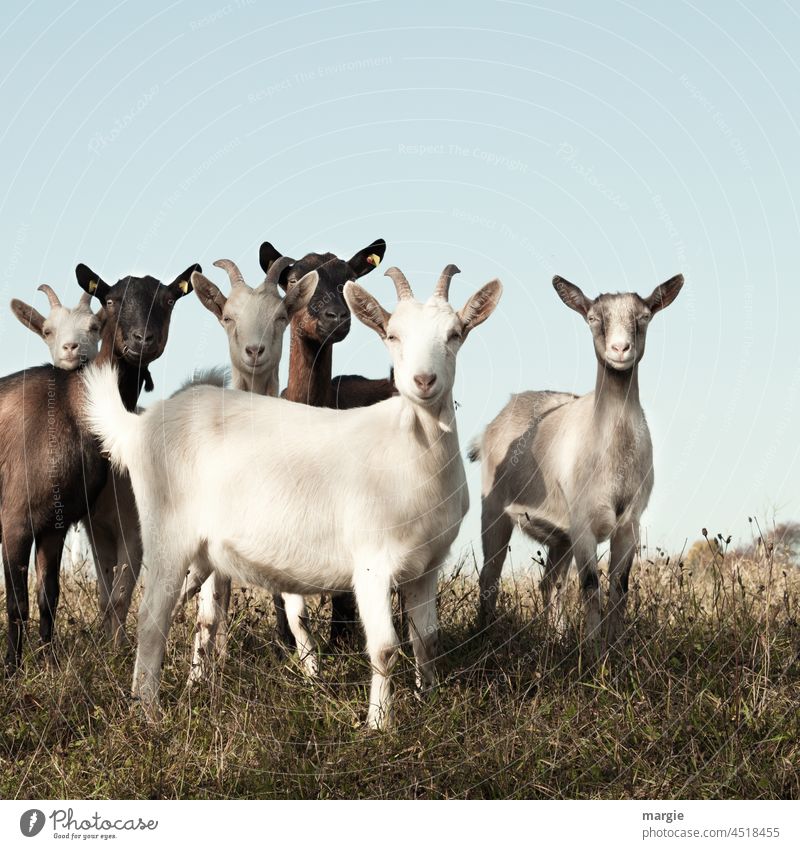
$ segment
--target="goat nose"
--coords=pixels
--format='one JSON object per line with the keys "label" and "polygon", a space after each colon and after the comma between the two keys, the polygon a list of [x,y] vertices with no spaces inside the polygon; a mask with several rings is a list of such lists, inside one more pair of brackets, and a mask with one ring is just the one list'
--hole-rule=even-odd
{"label": "goat nose", "polygon": [[143,332],[135,329],[132,333],[133,338],[136,342],[145,344],[146,345],[150,345],[154,340],[154,334],[151,332]]}
{"label": "goat nose", "polygon": [[265,345],[251,345],[245,347],[246,354],[253,359],[257,358],[263,354],[265,350]]}
{"label": "goat nose", "polygon": [[627,353],[631,348],[631,343],[628,341],[624,342],[612,343],[611,348],[615,353],[620,354]]}
{"label": "goat nose", "polygon": [[432,388],[436,381],[436,374],[419,374],[414,376],[414,381],[421,392],[427,392]]}
{"label": "goat nose", "polygon": [[62,347],[65,352],[70,353],[77,351],[80,345],[76,342],[67,342],[69,343],[64,343]]}

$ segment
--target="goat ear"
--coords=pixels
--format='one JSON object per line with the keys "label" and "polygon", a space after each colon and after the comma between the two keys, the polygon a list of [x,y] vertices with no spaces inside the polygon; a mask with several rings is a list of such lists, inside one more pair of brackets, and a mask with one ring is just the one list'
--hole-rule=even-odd
{"label": "goat ear", "polygon": [[585,318],[593,301],[585,296],[581,289],[574,284],[559,276],[554,276],[552,282],[557,293],[561,299],[567,306],[576,311]]}
{"label": "goat ear", "polygon": [[487,319],[495,309],[501,296],[503,288],[499,280],[495,279],[485,285],[472,296],[458,313],[464,327],[464,336]]}
{"label": "goat ear", "polygon": [[83,290],[96,297],[103,303],[111,287],[87,266],[81,263],[75,268],[76,277],[79,284]]}
{"label": "goat ear", "polygon": [[284,305],[290,318],[296,313],[307,306],[313,296],[316,289],[319,277],[317,271],[310,271],[290,287],[284,299]]}
{"label": "goat ear", "polygon": [[266,274],[274,261],[283,256],[270,242],[265,241],[261,245],[259,251],[259,260],[262,270]]}
{"label": "goat ear", "polygon": [[10,305],[13,313],[21,323],[39,336],[43,336],[43,327],[45,320],[43,316],[33,307],[17,299],[13,299]]}
{"label": "goat ear", "polygon": [[355,273],[357,278],[363,276],[376,268],[382,260],[386,251],[386,242],[382,239],[378,239],[355,254],[348,262],[348,263]]}
{"label": "goat ear", "polygon": [[[270,268],[276,260],[283,256],[270,242],[263,242],[260,248],[259,259],[261,267],[265,274],[268,274]],[[284,290],[288,289],[289,278],[292,271],[292,265],[288,265],[281,273],[277,282]],[[295,260],[291,260],[292,264]]]}
{"label": "goat ear", "polygon": [[191,274],[191,283],[194,290],[203,306],[215,315],[218,320],[221,320],[223,312],[227,299],[217,286],[200,272],[196,271]]}
{"label": "goat ear", "polygon": [[381,338],[385,338],[388,324],[391,314],[386,311],[375,298],[362,287],[349,280],[345,285],[343,292],[345,300],[352,313],[364,324],[376,331]]}
{"label": "goat ear", "polygon": [[680,291],[684,283],[684,278],[682,273],[673,277],[656,287],[652,294],[647,298],[643,299],[645,303],[651,311],[654,314],[671,304],[675,299]]}
{"label": "goat ear", "polygon": [[168,287],[176,300],[181,297],[190,293],[193,287],[191,279],[193,273],[202,271],[201,266],[196,263],[187,268],[170,283]]}

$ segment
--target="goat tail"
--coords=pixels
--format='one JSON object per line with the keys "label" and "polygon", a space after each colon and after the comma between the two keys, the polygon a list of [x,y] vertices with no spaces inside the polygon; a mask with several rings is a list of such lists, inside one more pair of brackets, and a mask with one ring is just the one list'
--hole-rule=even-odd
{"label": "goat tail", "polygon": [[114,467],[121,470],[126,469],[132,459],[142,419],[137,414],[126,409],[120,396],[117,371],[111,363],[104,363],[100,365],[90,365],[85,368],[83,378],[85,388],[84,413],[89,430],[99,438],[103,450],[108,456]]}
{"label": "goat tail", "polygon": [[475,438],[469,445],[467,449],[467,457],[470,462],[477,462],[481,457],[481,442],[480,438]]}

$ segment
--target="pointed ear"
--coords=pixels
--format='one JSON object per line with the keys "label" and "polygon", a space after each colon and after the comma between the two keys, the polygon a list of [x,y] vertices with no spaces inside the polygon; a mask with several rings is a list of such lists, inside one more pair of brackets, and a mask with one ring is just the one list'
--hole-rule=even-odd
{"label": "pointed ear", "polygon": [[368,273],[376,268],[382,260],[386,251],[386,242],[382,239],[378,239],[355,254],[348,262],[358,278]]}
{"label": "pointed ear", "polygon": [[227,299],[217,286],[200,272],[196,271],[191,274],[191,283],[194,290],[203,306],[215,315],[217,319],[221,321],[223,312]]}
{"label": "pointed ear", "polygon": [[472,330],[486,320],[496,308],[502,293],[503,287],[497,278],[485,284],[482,288],[472,295],[458,314],[464,326],[463,335],[465,336]]}
{"label": "pointed ear", "polygon": [[592,300],[585,295],[579,287],[563,278],[559,276],[554,276],[552,282],[555,289],[560,298],[566,305],[580,314],[585,318],[592,304]]}
{"label": "pointed ear", "polygon": [[309,272],[289,287],[288,291],[284,299],[284,304],[290,318],[296,313],[307,306],[315,292],[319,277],[317,271]]}
{"label": "pointed ear", "polygon": [[22,324],[41,337],[43,336],[43,326],[45,319],[35,308],[17,299],[11,300],[11,309],[13,313]]}
{"label": "pointed ear", "polygon": [[653,314],[663,309],[669,305],[674,301],[681,289],[684,283],[684,278],[682,273],[673,277],[656,287],[652,294],[647,298],[643,299],[646,304]]}
{"label": "pointed ear", "polygon": [[283,255],[269,242],[266,241],[261,244],[259,251],[259,260],[261,267],[265,274],[269,271],[269,268],[273,262]]}
{"label": "pointed ear", "polygon": [[364,324],[376,331],[381,338],[385,338],[388,324],[391,314],[385,310],[375,298],[362,287],[349,280],[345,285],[343,292],[345,300],[352,313]]}
{"label": "pointed ear", "polygon": [[[270,242],[263,242],[260,248],[259,259],[261,267],[265,274],[268,274],[270,268],[276,260],[283,256]],[[283,269],[277,282],[280,287],[287,291],[290,276],[292,272],[292,266],[295,261],[290,258],[292,264]]]}
{"label": "pointed ear", "polygon": [[106,283],[86,265],[81,263],[75,268],[76,277],[81,288],[86,292],[98,298],[103,304],[111,287]]}
{"label": "pointed ear", "polygon": [[175,300],[186,295],[192,291],[192,286],[191,277],[194,272],[202,272],[201,265],[195,263],[183,271],[168,287],[173,295]]}

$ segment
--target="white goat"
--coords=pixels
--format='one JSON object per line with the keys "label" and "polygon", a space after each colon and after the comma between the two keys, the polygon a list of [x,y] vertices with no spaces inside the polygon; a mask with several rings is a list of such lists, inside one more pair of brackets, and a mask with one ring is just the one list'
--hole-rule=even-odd
{"label": "white goat", "polygon": [[592,301],[576,286],[557,276],[552,282],[563,302],[583,316],[592,332],[597,363],[595,391],[583,396],[552,392],[526,392],[513,396],[470,452],[470,459],[482,458],[482,540],[484,563],[480,578],[480,623],[485,624],[494,616],[499,580],[514,525],[519,526],[526,534],[549,547],[541,588],[552,625],[560,632],[564,629],[561,586],[573,556],[576,560],[586,615],[586,636],[595,649],[599,648],[601,608],[597,566],[597,544],[610,538],[609,598],[605,622],[606,645],[613,644],[623,620],[629,573],[638,543],[639,520],[648,502],[653,485],[652,448],[648,427],[639,400],[638,367],[644,353],[647,325],[654,314],[674,301],[684,283],[681,274],[658,286],[647,299],[634,294],[603,294]]}
{"label": "white goat", "polygon": [[[278,285],[281,273],[293,260],[283,257],[274,262],[263,283],[256,288],[248,286],[236,264],[229,260],[218,260],[213,264],[229,273],[231,293],[226,297],[215,284],[198,271],[192,277],[193,287],[204,306],[215,315],[228,336],[231,365],[231,384],[233,389],[260,395],[278,396],[278,378],[283,336],[293,315],[305,307],[316,289],[317,272],[307,274],[290,287],[286,297],[282,297]],[[175,612],[200,588],[200,594],[192,663],[189,681],[196,682],[205,678],[207,663],[215,649],[221,657],[225,652],[227,616],[231,592],[231,580],[216,570],[209,575],[195,564],[191,564]],[[298,600],[289,599],[289,606],[294,614],[298,609]],[[313,654],[308,654],[305,662],[313,664]],[[307,647],[298,645],[302,657]],[[299,604],[302,613],[302,597]]]}
{"label": "white goat", "polygon": [[[79,528],[84,528],[93,555],[98,582],[98,598],[103,632],[118,646],[124,638],[124,626],[141,563],[141,547],[135,501],[127,474],[123,472],[110,472],[107,482],[95,501],[89,514],[72,528],[73,537],[78,537]],[[95,359],[105,318],[103,307],[95,314],[90,307],[92,295],[84,292],[75,308],[64,307],[51,286],[43,284],[37,288],[47,296],[51,309],[46,319],[31,306],[17,299],[11,300],[11,310],[21,322],[44,340],[50,350],[54,366],[70,372]]]}
{"label": "white goat", "polygon": [[433,296],[424,304],[415,300],[407,280],[397,268],[389,269],[400,300],[392,315],[354,281],[343,289],[350,311],[380,335],[393,358],[398,396],[370,407],[339,411],[200,386],[154,406],[141,416],[130,415],[118,401],[114,372],[107,367],[87,369],[87,420],[115,464],[129,468],[140,512],[148,574],[140,616],[133,693],[150,711],[156,708],[163,655],[172,612],[188,563],[193,560],[228,577],[286,592],[307,595],[332,590],[355,590],[373,670],[368,716],[369,726],[381,729],[391,721],[390,673],[400,644],[392,622],[391,591],[397,585],[405,596],[420,688],[432,686],[437,638],[436,583],[438,569],[455,538],[469,504],[456,427],[452,394],[456,357],[466,335],[493,312],[503,287],[495,279],[473,295],[458,313],[448,303],[449,284],[456,266],[444,270]]}
{"label": "white goat", "polygon": [[50,306],[50,314],[45,318],[33,307],[17,299],[11,300],[11,309],[20,322],[44,340],[50,350],[55,367],[70,371],[91,360],[97,355],[101,332],[105,321],[105,314],[102,308],[95,314],[90,307],[92,294],[84,293],[74,308],[64,307],[53,289],[46,283],[37,288],[47,296]]}

